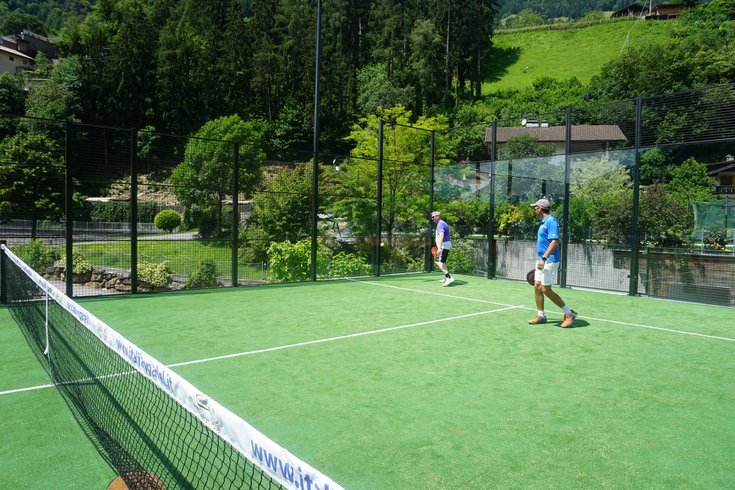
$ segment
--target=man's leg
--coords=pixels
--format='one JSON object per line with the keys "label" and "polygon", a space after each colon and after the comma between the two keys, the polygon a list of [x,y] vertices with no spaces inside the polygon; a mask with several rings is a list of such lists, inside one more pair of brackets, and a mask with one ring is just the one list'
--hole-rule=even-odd
{"label": "man's leg", "polygon": [[527,323],[534,325],[537,324],[542,324],[546,323],[546,319],[544,311],[544,296],[542,290],[543,286],[537,281],[534,286],[534,296],[536,305],[538,311],[536,316]]}
{"label": "man's leg", "polygon": [[577,315],[575,311],[568,307],[558,294],[552,290],[551,286],[542,286],[544,289],[544,294],[552,300],[556,305],[562,309],[564,313],[564,317],[560,327],[566,328],[571,327]]}

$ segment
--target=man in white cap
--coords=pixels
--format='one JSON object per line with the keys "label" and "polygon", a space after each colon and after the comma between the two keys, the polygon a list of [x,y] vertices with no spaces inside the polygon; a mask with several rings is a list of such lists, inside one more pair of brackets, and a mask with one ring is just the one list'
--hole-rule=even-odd
{"label": "man in white cap", "polygon": [[449,227],[447,223],[441,219],[441,213],[438,211],[433,211],[431,214],[432,221],[436,224],[435,240],[437,249],[436,258],[436,264],[445,276],[442,282],[442,286],[448,286],[455,280],[448,271],[446,263],[451,246]]}
{"label": "man in white cap", "polygon": [[537,258],[535,268],[534,287],[535,301],[538,311],[536,316],[527,323],[535,325],[547,323],[544,307],[544,296],[548,297],[551,301],[563,310],[565,316],[560,326],[564,328],[572,327],[574,320],[577,316],[576,312],[570,308],[552,288],[553,283],[556,282],[557,273],[560,261],[560,251],[558,247],[560,238],[558,221],[554,215],[550,214],[550,203],[548,199],[542,198],[532,204],[537,217],[542,220],[537,235]]}

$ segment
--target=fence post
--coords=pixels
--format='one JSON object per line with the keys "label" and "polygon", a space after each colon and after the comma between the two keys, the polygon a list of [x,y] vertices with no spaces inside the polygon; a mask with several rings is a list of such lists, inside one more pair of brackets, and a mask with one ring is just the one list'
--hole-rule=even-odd
{"label": "fence post", "polygon": [[239,284],[238,275],[238,259],[239,237],[239,154],[240,144],[236,142],[233,145],[233,162],[232,197],[231,228],[231,238],[232,242],[231,257],[231,286],[236,288]]}
{"label": "fence post", "polygon": [[497,149],[496,145],[497,129],[497,120],[493,120],[491,130],[490,173],[489,180],[490,192],[489,215],[487,234],[488,234],[488,252],[487,279],[494,279],[496,276],[497,260],[497,245],[495,239],[494,213],[495,201],[495,183],[496,171]]}
{"label": "fence post", "polygon": [[564,190],[563,215],[561,245],[560,287],[567,287],[567,261],[569,241],[569,213],[570,183],[571,145],[572,129],[571,106],[566,111],[565,142],[565,167]]}
{"label": "fence post", "polygon": [[631,235],[631,260],[629,290],[629,295],[633,296],[638,294],[639,251],[638,221],[639,217],[640,154],[641,138],[641,132],[642,98],[636,96],[635,149],[635,161],[633,171],[633,195],[632,212]]}
{"label": "fence post", "polygon": [[130,220],[131,244],[130,242],[131,264],[131,294],[137,294],[138,286],[138,234],[137,230],[138,220],[138,206],[137,169],[137,152],[138,130],[131,127],[130,132]]}
{"label": "fence post", "polygon": [[378,140],[377,185],[377,202],[376,225],[376,237],[374,251],[374,274],[380,277],[381,255],[382,225],[382,207],[383,151],[383,134],[384,122],[382,119],[378,121]]}
{"label": "fence post", "polygon": [[66,256],[65,271],[65,290],[67,296],[73,298],[73,176],[73,164],[71,156],[71,136],[72,126],[69,121],[65,121],[64,125],[65,129],[65,139],[64,156],[66,173],[65,174],[65,252]]}
{"label": "fence post", "polygon": [[[0,304],[7,304],[7,261],[6,257],[5,250],[0,246]],[[0,240],[0,245],[6,246],[7,246],[7,240]]]}
{"label": "fence post", "polygon": [[317,278],[317,252],[318,242],[317,238],[318,222],[319,192],[318,186],[319,182],[319,148],[320,126],[319,116],[320,102],[320,77],[321,43],[321,28],[322,0],[317,0],[316,44],[314,88],[313,127],[313,148],[312,203],[311,242],[311,262],[310,279],[315,282]]}
{"label": "fence post", "polygon": [[[434,201],[435,168],[435,130],[431,130],[430,137],[430,179],[428,211],[427,216],[433,211]],[[433,264],[434,262],[430,252],[432,245],[432,222],[430,217],[427,217],[428,223],[425,252],[425,271],[430,273],[433,269]]]}

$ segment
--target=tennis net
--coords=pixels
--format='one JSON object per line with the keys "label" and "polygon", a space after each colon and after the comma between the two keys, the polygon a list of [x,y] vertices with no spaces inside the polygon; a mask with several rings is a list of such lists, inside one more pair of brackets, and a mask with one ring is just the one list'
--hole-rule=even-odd
{"label": "tennis net", "polygon": [[0,245],[0,260],[2,264],[0,296],[8,304],[11,314],[88,437],[129,488],[165,489],[180,488],[286,488],[324,490],[342,488],[330,479],[294,456],[140,349],[61,292],[23,262],[4,245]]}

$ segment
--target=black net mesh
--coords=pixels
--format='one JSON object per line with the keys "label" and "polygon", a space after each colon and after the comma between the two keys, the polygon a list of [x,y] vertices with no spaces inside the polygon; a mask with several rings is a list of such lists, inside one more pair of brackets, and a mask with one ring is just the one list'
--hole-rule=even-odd
{"label": "black net mesh", "polygon": [[282,488],[279,484],[190,412],[101,341],[66,308],[48,296],[44,290],[10,259],[4,258],[4,272],[10,312],[22,330],[34,352],[63,396],[80,425],[102,455],[131,488]]}

